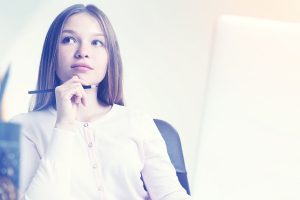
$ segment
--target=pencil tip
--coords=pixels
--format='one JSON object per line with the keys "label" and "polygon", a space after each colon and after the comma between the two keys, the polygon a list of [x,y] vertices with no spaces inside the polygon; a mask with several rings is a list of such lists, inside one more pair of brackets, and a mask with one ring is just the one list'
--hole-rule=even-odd
{"label": "pencil tip", "polygon": [[97,88],[97,85],[91,85],[91,88]]}

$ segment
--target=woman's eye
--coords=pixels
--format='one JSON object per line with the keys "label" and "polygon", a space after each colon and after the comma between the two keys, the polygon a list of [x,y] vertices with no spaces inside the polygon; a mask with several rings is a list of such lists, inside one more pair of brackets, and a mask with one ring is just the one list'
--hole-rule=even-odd
{"label": "woman's eye", "polygon": [[69,44],[76,43],[76,39],[73,37],[67,36],[63,38],[62,41],[63,44]]}
{"label": "woman's eye", "polygon": [[104,42],[103,42],[99,40],[93,40],[92,43],[92,45],[97,46],[104,46]]}

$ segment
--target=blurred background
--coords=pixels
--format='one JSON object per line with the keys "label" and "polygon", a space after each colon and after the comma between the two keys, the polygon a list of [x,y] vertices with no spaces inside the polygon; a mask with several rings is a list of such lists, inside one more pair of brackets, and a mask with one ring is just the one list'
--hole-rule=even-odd
{"label": "blurred background", "polygon": [[[27,0],[28,1],[14,0],[7,1],[1,0],[0,24],[2,28],[0,34],[0,75],[4,72],[8,64],[12,64],[10,79],[7,86],[2,116],[7,120],[13,116],[22,112],[27,112],[30,98],[26,91],[35,89],[39,62],[43,41],[49,26],[56,15],[67,6],[76,3],[92,3],[97,5],[105,12],[112,23],[116,32],[119,42],[124,65],[125,100],[128,106],[137,108],[145,111],[154,117],[166,120],[178,130],[181,138],[192,193],[197,197],[208,197],[199,192],[205,182],[201,181],[202,173],[200,151],[200,147],[202,139],[204,108],[207,91],[208,76],[210,68],[210,59],[215,23],[219,16],[226,14],[231,14],[294,22],[300,22],[300,2],[296,0],[238,0],[212,0],[208,1],[200,0],[157,0],[147,1],[129,0],[73,1],[69,0],[49,1]],[[222,188],[214,189],[207,190],[212,193],[219,193],[220,195],[210,199],[228,199],[225,192],[222,197]]]}

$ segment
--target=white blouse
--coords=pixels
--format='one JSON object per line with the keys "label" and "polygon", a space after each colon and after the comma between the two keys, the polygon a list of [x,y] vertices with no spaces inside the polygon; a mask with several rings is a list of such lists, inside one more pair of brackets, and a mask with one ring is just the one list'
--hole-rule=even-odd
{"label": "white blouse", "polygon": [[[145,200],[149,199],[156,200],[179,200],[190,199],[178,181],[175,170],[168,156],[165,144],[152,118],[146,115],[132,111],[123,106],[114,105],[108,114],[92,122],[77,122],[75,132],[54,128],[57,112],[52,108],[46,110],[26,113],[14,117],[12,121],[22,124],[20,180],[20,197],[29,200],[62,200],[104,200]],[[147,191],[143,189],[145,184]]]}

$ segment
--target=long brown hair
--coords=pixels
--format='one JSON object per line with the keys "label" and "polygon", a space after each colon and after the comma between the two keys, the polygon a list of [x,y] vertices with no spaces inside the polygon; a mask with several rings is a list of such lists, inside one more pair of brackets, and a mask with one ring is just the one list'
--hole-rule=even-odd
{"label": "long brown hair", "polygon": [[[64,24],[71,15],[84,12],[89,14],[97,19],[104,33],[106,41],[108,54],[109,58],[106,75],[98,86],[97,93],[97,97],[98,101],[109,105],[115,104],[124,105],[123,96],[123,89],[122,64],[118,42],[115,33],[111,24],[107,17],[100,9],[93,5],[76,4],[67,8],[60,13],[51,24],[46,36],[44,43],[39,67],[39,71],[37,85],[37,89],[41,90],[50,88],[54,88],[59,85],[59,80],[56,74],[56,67],[58,63],[58,48],[59,40]],[[30,110],[40,110],[45,109],[51,106],[55,107],[56,105],[54,93],[38,93],[34,100]]]}

